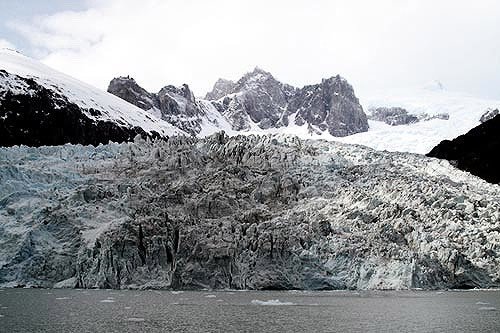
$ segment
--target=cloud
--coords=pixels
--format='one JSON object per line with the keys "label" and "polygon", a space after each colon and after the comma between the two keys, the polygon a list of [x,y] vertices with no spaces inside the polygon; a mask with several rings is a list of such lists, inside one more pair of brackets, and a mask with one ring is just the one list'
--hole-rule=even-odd
{"label": "cloud", "polygon": [[4,48],[15,49],[15,46],[11,43],[8,41],[4,39],[0,39],[0,49]]}
{"label": "cloud", "polygon": [[88,0],[90,10],[75,12],[65,12],[35,18],[29,23],[11,22],[10,26],[27,38],[33,46],[37,55],[47,64],[104,89],[114,76],[129,74],[148,89],[154,91],[167,84],[189,83],[198,95],[204,94],[220,76],[234,80],[257,65],[272,72],[278,79],[299,86],[316,82],[323,78],[339,73],[350,80],[358,91],[366,92],[375,89],[416,85],[437,79],[443,82],[448,88],[486,95],[500,94],[500,28],[500,3],[494,0],[480,0],[473,2],[449,0],[381,0],[377,1],[347,0],[278,0],[274,1],[194,0],[177,1],[167,0],[112,0],[106,1]]}

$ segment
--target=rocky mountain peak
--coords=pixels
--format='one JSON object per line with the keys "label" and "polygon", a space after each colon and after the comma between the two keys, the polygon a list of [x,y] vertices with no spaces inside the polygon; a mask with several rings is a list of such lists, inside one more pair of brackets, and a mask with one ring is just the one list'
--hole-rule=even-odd
{"label": "rocky mountain peak", "polygon": [[296,112],[295,123],[300,126],[308,123],[311,132],[316,133],[320,133],[326,131],[333,136],[345,136],[368,130],[368,125],[367,118],[352,87],[347,81],[339,75],[322,80],[320,84],[306,86],[298,90],[290,104],[290,109],[294,112]]}
{"label": "rocky mountain peak", "polygon": [[[195,135],[201,132],[201,122],[197,121],[194,129],[188,128],[196,117],[203,117],[206,108],[213,108],[225,122],[228,122],[234,131],[245,131],[257,126],[262,129],[285,127],[290,125],[289,118],[294,114],[294,126],[307,125],[307,129],[310,133],[319,135],[325,131],[334,136],[344,136],[368,130],[367,119],[351,85],[339,75],[324,79],[319,84],[306,86],[299,89],[279,81],[268,71],[255,67],[252,71],[245,74],[236,82],[223,79],[217,80],[212,90],[206,96],[207,101],[197,101],[188,85],[177,87],[170,85],[163,88],[156,94],[149,93],[143,89],[132,79],[123,77],[115,79],[111,82],[109,91],[138,106],[148,110],[152,109],[158,116]],[[185,121],[179,124],[179,119],[184,117]]]}
{"label": "rocky mountain peak", "polygon": [[281,83],[275,79],[271,73],[264,70],[256,66],[253,71],[246,73],[237,83],[235,88],[236,92],[243,89],[247,90],[252,89],[257,89],[263,85],[281,85]]}
{"label": "rocky mountain peak", "polygon": [[128,76],[121,76],[111,80],[107,90],[110,93],[117,96],[134,105],[140,108],[145,110],[149,110],[154,108],[158,106],[152,94],[148,93],[145,89],[138,85],[136,81],[132,77]]}
{"label": "rocky mountain peak", "polygon": [[172,85],[168,85],[162,88],[158,93],[159,96],[167,94],[172,95],[172,94],[187,100],[187,101],[191,103],[195,103],[196,101],[195,97],[193,93],[187,84],[183,84],[182,86],[178,87]]}
{"label": "rocky mountain peak", "polygon": [[201,118],[205,112],[197,103],[195,96],[187,84],[178,87],[171,85],[164,86],[158,93],[150,93],[136,83],[134,79],[128,76],[126,77],[119,77],[112,80],[108,88],[109,92],[145,110],[150,112],[155,116],[177,127],[185,130],[185,132],[195,135],[201,131]]}
{"label": "rocky mountain peak", "polygon": [[205,97],[205,99],[210,100],[217,100],[231,93],[235,87],[236,83],[230,80],[219,78],[214,85],[212,91],[208,92]]}

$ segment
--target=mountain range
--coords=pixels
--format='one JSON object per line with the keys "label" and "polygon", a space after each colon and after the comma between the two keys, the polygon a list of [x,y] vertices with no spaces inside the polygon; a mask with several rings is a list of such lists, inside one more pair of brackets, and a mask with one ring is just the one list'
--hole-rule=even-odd
{"label": "mountain range", "polygon": [[155,93],[148,92],[130,77],[113,78],[106,93],[11,50],[0,50],[0,230],[0,287],[160,288],[181,289],[231,288],[242,289],[334,289],[487,288],[500,286],[500,188],[494,184],[498,178],[499,119],[496,102],[446,92],[443,86],[400,98],[386,92],[383,99],[366,102],[367,117],[351,85],[339,75],[323,80],[319,84],[296,88],[276,80],[271,74],[258,68],[234,82],[220,79],[203,99],[196,97],[188,86],[166,86]]}
{"label": "mountain range", "polygon": [[0,55],[1,82],[0,87],[0,127],[6,135],[0,136],[0,145],[28,144],[33,145],[73,143],[93,144],[128,141],[138,134],[150,137],[166,137],[177,134],[201,137],[223,130],[230,135],[247,134],[273,134],[296,135],[302,138],[322,139],[365,145],[379,150],[402,151],[425,154],[443,140],[451,140],[477,126],[500,107],[500,101],[481,99],[449,91],[440,83],[420,89],[383,91],[364,95],[359,101],[351,85],[339,75],[323,80],[318,84],[297,88],[280,82],[264,70],[256,68],[236,81],[219,79],[204,98],[196,97],[187,84],[176,87],[168,84],[156,93],[148,92],[130,77],[117,77],[110,82],[107,93],[59,72],[12,50],[2,49]]}
{"label": "mountain range", "polygon": [[145,110],[193,135],[198,135],[203,132],[204,124],[209,123],[216,127],[233,131],[249,131],[253,129],[265,130],[283,128],[290,126],[305,126],[310,133],[328,133],[333,136],[341,137],[369,130],[367,118],[350,84],[340,76],[325,79],[319,84],[307,86],[300,89],[281,83],[269,73],[259,68],[255,68],[236,82],[221,79],[216,82],[212,91],[206,94],[205,99],[196,98],[186,83],[182,87],[166,86],[157,93],[150,93],[138,85],[134,79],[127,77],[114,78],[107,87],[109,92]]}

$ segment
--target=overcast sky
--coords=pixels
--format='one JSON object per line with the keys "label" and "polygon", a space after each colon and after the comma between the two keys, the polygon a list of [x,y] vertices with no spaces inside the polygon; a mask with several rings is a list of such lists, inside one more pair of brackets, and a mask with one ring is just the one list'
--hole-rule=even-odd
{"label": "overcast sky", "polygon": [[0,0],[0,46],[9,44],[55,68],[104,89],[114,76],[130,75],[149,91],[158,91],[163,85],[188,83],[198,95],[204,95],[218,78],[238,79],[242,74],[258,66],[271,72],[279,80],[298,86],[319,82],[323,78],[339,74],[350,80],[359,96],[384,88],[422,86],[434,80],[440,80],[448,90],[464,91],[477,96],[500,98],[500,1],[494,0],[258,0],[245,1],[231,0],[106,0],[65,1],[59,0]]}

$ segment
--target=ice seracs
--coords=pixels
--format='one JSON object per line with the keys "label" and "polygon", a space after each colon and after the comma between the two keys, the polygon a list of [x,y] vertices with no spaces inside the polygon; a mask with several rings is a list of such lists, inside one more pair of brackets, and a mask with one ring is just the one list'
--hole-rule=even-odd
{"label": "ice seracs", "polygon": [[135,143],[111,144],[96,147],[75,145],[36,148],[26,147],[0,148],[0,286],[61,286],[87,288],[156,288],[189,289],[221,288],[244,289],[333,289],[484,288],[500,286],[500,188],[452,167],[448,162],[415,154],[380,152],[365,147],[318,140],[302,140],[291,135],[231,136],[218,133],[205,138],[172,137],[167,141],[147,142],[138,137]]}

